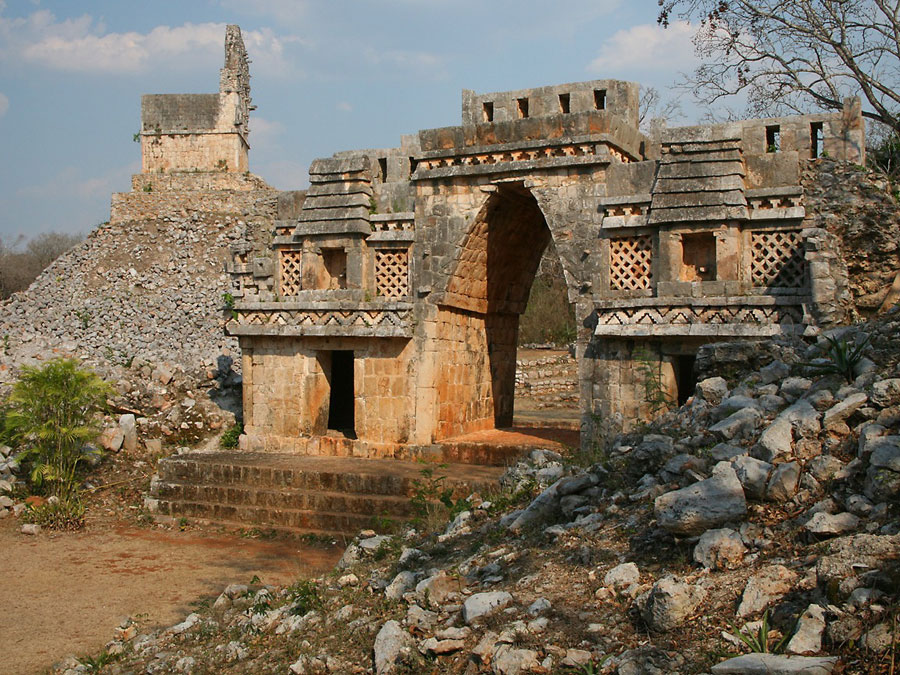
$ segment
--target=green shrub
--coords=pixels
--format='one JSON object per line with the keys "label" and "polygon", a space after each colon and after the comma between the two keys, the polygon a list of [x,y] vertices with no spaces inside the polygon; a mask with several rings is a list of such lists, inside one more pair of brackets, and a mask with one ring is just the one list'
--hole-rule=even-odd
{"label": "green shrub", "polygon": [[220,447],[228,449],[238,448],[239,443],[239,438],[243,431],[243,423],[236,423],[222,434],[220,441]]}
{"label": "green shrub", "polygon": [[60,504],[69,504],[72,499],[78,499],[77,470],[84,460],[99,451],[87,445],[95,440],[99,431],[97,415],[105,406],[106,399],[112,390],[106,383],[91,371],[80,368],[77,360],[60,358],[52,360],[40,367],[23,367],[19,380],[14,384],[6,403],[3,434],[6,441],[19,450],[18,459],[29,468],[28,477],[33,487],[42,488],[60,499]]}
{"label": "green shrub", "polygon": [[26,522],[35,523],[48,529],[65,530],[75,530],[80,529],[84,526],[85,518],[85,508],[78,495],[73,495],[67,498],[56,501],[49,501],[39,506],[27,508],[22,517]]}
{"label": "green shrub", "polygon": [[321,608],[323,604],[316,583],[311,580],[302,580],[297,581],[287,589],[287,593],[292,605],[290,611],[291,614],[299,616],[304,615],[310,611]]}

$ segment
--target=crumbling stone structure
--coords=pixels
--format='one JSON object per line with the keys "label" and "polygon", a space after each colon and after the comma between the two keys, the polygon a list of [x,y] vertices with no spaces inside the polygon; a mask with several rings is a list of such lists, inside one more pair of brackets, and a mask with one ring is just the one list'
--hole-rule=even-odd
{"label": "crumbling stone structure", "polygon": [[250,104],[249,63],[239,27],[230,24],[226,29],[225,48],[225,64],[220,73],[220,86],[218,94],[183,94],[143,95],[141,103],[141,129],[142,173],[196,170],[241,173],[248,171],[248,156],[249,112],[255,108]]}
{"label": "crumbling stone structure", "polygon": [[[262,248],[248,241],[233,248],[235,315],[225,329],[240,340],[244,383],[244,449],[307,454],[408,457],[461,434],[513,423],[517,327],[544,249],[554,241],[580,326],[577,343],[583,431],[602,419],[626,426],[648,412],[650,385],[680,401],[691,393],[694,356],[700,345],[715,340],[803,333],[840,319],[846,274],[826,230],[806,226],[801,170],[806,160],[824,155],[859,163],[864,162],[864,131],[858,100],[848,100],[842,112],[672,129],[652,139],[638,129],[638,85],[611,79],[517,91],[482,94],[464,91],[461,126],[424,130],[402,139],[398,148],[346,152],[312,162],[309,191],[282,194],[271,242]],[[246,151],[243,113],[249,109],[249,91],[240,91],[246,60],[235,59],[240,76],[225,75],[208,135],[199,124],[159,145],[152,114],[158,99],[145,99],[143,142],[145,168],[219,163],[213,148],[232,141]],[[225,111],[237,111],[232,130],[224,132]],[[163,138],[178,125],[159,125]],[[243,165],[225,160],[229,172]]]}

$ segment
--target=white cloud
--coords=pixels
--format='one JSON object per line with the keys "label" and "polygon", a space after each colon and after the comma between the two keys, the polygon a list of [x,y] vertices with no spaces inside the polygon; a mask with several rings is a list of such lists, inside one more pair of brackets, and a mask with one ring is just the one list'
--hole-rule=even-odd
{"label": "white cloud", "polygon": [[99,199],[108,200],[110,193],[129,190],[128,175],[140,172],[140,162],[133,162],[127,165],[115,168],[97,176],[86,176],[82,167],[76,166],[69,166],[59,171],[43,184],[20,187],[15,193],[17,197],[32,199],[46,199],[48,194],[53,194],[55,199],[64,198],[88,202]]}
{"label": "white cloud", "polygon": [[276,160],[252,167],[252,171],[263,177],[268,183],[281,190],[293,190],[304,189],[309,186],[308,165],[288,160]]}
{"label": "white cloud", "polygon": [[692,68],[696,61],[692,39],[695,29],[686,21],[676,21],[665,29],[656,24],[642,24],[618,31],[603,44],[598,55],[588,66],[589,71],[611,78],[633,77],[632,73],[662,72],[670,75]]}
{"label": "white cloud", "polygon": [[9,100],[7,96],[0,92],[0,119],[4,116],[7,111],[9,107]]}
{"label": "white cloud", "polygon": [[[180,26],[158,26],[146,33],[134,32],[107,32],[104,25],[88,15],[60,21],[48,10],[39,10],[23,18],[0,18],[0,57],[54,70],[88,73],[136,73],[159,67],[179,69],[202,67],[221,61],[224,47],[225,23],[186,23]],[[300,41],[292,36],[278,36],[269,28],[244,32],[244,41],[258,69],[273,75],[285,69],[284,44]]]}
{"label": "white cloud", "polygon": [[353,111],[353,107],[350,103],[345,101],[341,101],[336,104],[335,108],[339,111],[348,113]]}
{"label": "white cloud", "polygon": [[250,140],[253,148],[260,148],[270,146],[275,146],[278,138],[284,130],[284,125],[279,122],[270,120],[251,113],[250,122]]}

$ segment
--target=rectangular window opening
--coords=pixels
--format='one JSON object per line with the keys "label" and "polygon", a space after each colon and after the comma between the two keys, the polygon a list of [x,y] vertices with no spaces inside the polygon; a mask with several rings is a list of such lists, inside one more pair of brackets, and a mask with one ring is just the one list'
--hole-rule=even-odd
{"label": "rectangular window opening", "polygon": [[517,98],[516,101],[517,109],[517,113],[519,118],[527,118],[529,115],[529,102],[528,98]]}
{"label": "rectangular window opening", "polygon": [[494,109],[493,102],[486,102],[488,101],[482,103],[483,122],[492,122],[494,118]]}
{"label": "rectangular window opening", "polygon": [[682,266],[680,280],[689,282],[700,281],[714,281],[716,277],[716,244],[715,235],[711,232],[707,233],[682,234]]}
{"label": "rectangular window opening", "polygon": [[772,125],[766,127],[766,153],[775,153],[781,151],[780,125]]}
{"label": "rectangular window opening", "polygon": [[354,352],[349,350],[335,350],[330,352],[330,373],[327,373],[330,387],[328,418],[327,428],[341,433],[350,438],[356,438],[355,425],[355,395],[354,372]]}
{"label": "rectangular window opening", "polygon": [[604,110],[606,107],[606,97],[607,91],[604,89],[600,89],[598,90],[594,90],[594,105],[595,109],[600,110]]}
{"label": "rectangular window opening", "polygon": [[387,166],[387,158],[379,158],[378,162],[381,173],[381,177],[383,182],[387,182],[388,169]]}
{"label": "rectangular window opening", "polygon": [[325,275],[323,288],[327,289],[346,289],[347,254],[343,248],[322,248],[322,261]]}
{"label": "rectangular window opening", "polygon": [[810,125],[811,147],[811,158],[817,158],[822,156],[824,149],[824,131],[823,122],[815,122]]}
{"label": "rectangular window opening", "polygon": [[567,115],[570,111],[570,94],[566,93],[566,94],[558,94],[560,112]]}

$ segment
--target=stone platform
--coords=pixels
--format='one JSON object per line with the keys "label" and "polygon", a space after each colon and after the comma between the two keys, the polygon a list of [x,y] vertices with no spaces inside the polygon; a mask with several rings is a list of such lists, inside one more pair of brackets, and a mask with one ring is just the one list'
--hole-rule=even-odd
{"label": "stone platform", "polygon": [[311,456],[236,451],[187,453],[166,458],[159,462],[157,478],[152,482],[150,503],[159,517],[186,518],[237,528],[264,528],[298,534],[354,535],[362,529],[376,528],[381,519],[403,521],[413,517],[410,500],[424,469],[433,468],[435,477],[444,476],[444,485],[453,489],[457,498],[476,492],[486,496],[499,488],[499,479],[506,465],[513,463],[523,452],[536,447],[564,450],[566,445],[577,447],[577,432],[566,430],[511,429],[486,431],[459,437],[423,450],[421,461],[349,457]]}
{"label": "stone platform", "polygon": [[414,481],[422,479],[422,469],[434,465],[436,475],[446,476],[445,484],[462,497],[476,491],[485,494],[498,488],[498,480],[503,471],[501,467],[464,464],[431,465],[412,461],[224,452],[220,453],[191,453],[166,458],[159,463],[158,478],[150,487],[158,516],[183,517],[239,528],[260,527],[298,534],[349,535],[377,525],[378,519],[406,520],[412,517],[410,498],[415,489]]}

